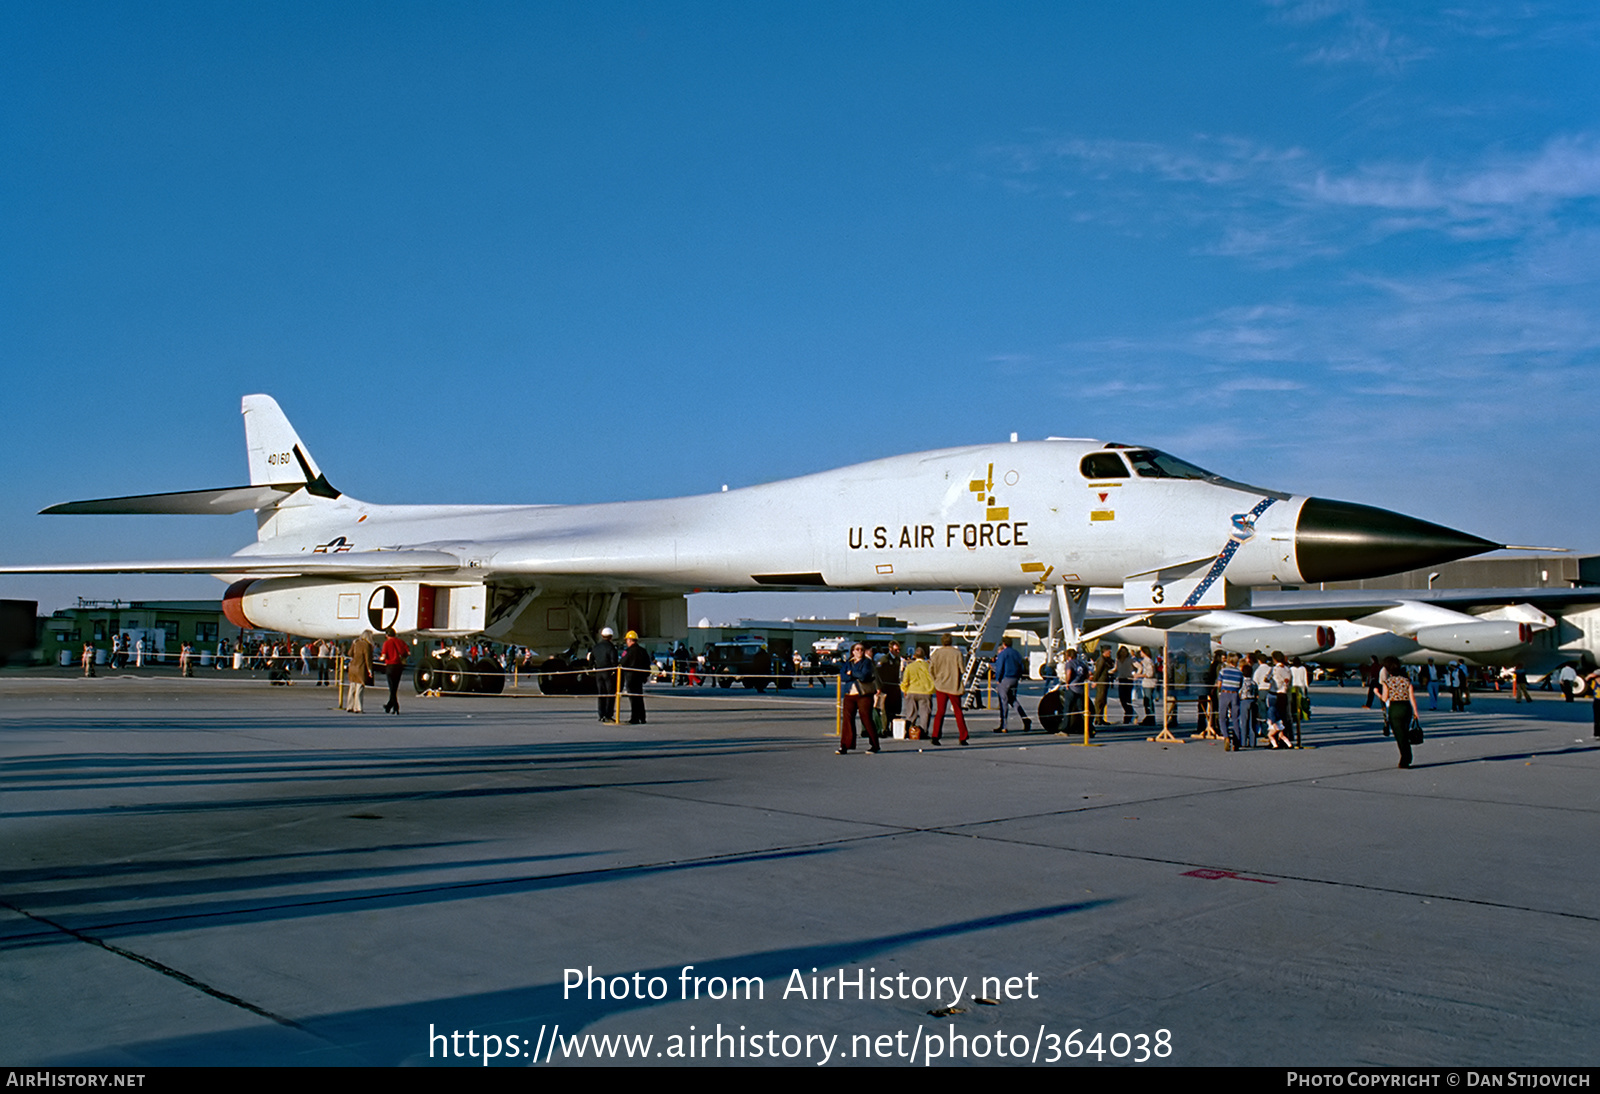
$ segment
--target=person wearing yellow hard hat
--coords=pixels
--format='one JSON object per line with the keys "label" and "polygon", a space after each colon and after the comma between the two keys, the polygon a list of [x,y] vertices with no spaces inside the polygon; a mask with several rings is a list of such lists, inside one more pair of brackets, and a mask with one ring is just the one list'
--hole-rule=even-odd
{"label": "person wearing yellow hard hat", "polygon": [[623,673],[623,686],[628,695],[631,708],[630,725],[647,724],[643,695],[645,683],[650,673],[651,661],[650,655],[639,642],[637,631],[629,630],[625,636],[626,647],[620,659],[620,667]]}

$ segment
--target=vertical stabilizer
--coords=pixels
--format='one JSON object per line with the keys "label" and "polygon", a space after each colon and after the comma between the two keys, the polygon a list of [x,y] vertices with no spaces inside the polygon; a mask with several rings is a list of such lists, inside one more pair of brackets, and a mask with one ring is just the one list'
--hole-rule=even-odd
{"label": "vertical stabilizer", "polygon": [[243,396],[242,405],[251,485],[302,485],[310,495],[332,499],[341,496],[327,481],[275,400],[264,393]]}

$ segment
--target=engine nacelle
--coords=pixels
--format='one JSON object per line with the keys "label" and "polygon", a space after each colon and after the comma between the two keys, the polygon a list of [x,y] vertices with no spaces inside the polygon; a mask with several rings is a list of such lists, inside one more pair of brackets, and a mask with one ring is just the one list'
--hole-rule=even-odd
{"label": "engine nacelle", "polygon": [[1219,647],[1230,652],[1266,654],[1281,652],[1288,656],[1306,657],[1332,648],[1335,644],[1334,628],[1326,625],[1285,625],[1243,628],[1223,633],[1217,639]]}
{"label": "engine nacelle", "polygon": [[1531,623],[1510,621],[1480,621],[1439,624],[1418,629],[1414,638],[1422,647],[1446,653],[1476,655],[1510,650],[1531,643],[1534,629]]}
{"label": "engine nacelle", "polygon": [[483,584],[432,584],[414,581],[351,582],[303,577],[242,580],[229,587],[223,601],[223,611],[228,620],[241,628],[273,630],[304,637],[339,639],[355,638],[364,630],[381,631],[390,626],[400,633],[477,634],[485,628],[487,594]]}

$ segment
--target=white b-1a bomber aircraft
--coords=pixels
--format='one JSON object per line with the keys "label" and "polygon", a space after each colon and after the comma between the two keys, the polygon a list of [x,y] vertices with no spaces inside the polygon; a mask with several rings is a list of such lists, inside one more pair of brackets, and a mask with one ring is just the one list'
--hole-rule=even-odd
{"label": "white b-1a bomber aircraft", "polygon": [[357,501],[331,486],[273,398],[259,393],[242,399],[250,477],[249,486],[72,502],[43,511],[76,514],[183,514],[256,512],[259,539],[229,558],[3,567],[5,573],[210,573],[231,582],[223,606],[235,624],[313,637],[345,638],[383,626],[428,636],[477,635],[549,649],[587,641],[604,625],[638,630],[644,640],[687,634],[686,592],[762,589],[983,590],[988,616],[1003,626],[1019,593],[1051,592],[1057,635],[1075,642],[1090,586],[1122,588],[1125,611],[1197,611],[1238,608],[1252,585],[1305,584],[1382,575],[1480,553],[1497,543],[1377,508],[1283,493],[1228,481],[1157,450],[1079,439],[981,445],[895,457],[785,481],[686,498],[588,505],[380,505]]}

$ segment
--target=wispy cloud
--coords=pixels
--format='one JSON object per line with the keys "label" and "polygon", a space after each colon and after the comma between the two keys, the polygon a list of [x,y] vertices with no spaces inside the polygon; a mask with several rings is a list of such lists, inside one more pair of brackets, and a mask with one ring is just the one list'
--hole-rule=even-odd
{"label": "wispy cloud", "polygon": [[1197,230],[1196,250],[1278,266],[1341,255],[1409,233],[1432,232],[1457,240],[1510,239],[1551,228],[1570,208],[1600,200],[1600,136],[1585,133],[1552,138],[1532,151],[1487,150],[1470,163],[1379,161],[1339,170],[1300,148],[1273,148],[1239,138],[1197,137],[1184,147],[1120,140],[1059,139],[997,149],[990,154],[1010,171],[1036,180],[1054,172],[1068,184],[1058,189],[1084,219],[1146,231]]}
{"label": "wispy cloud", "polygon": [[1376,237],[1418,230],[1440,231],[1462,239],[1513,237],[1537,229],[1567,206],[1600,198],[1600,140],[1593,134],[1555,138],[1530,154],[1488,153],[1477,163],[1454,169],[1437,169],[1424,164],[1374,164],[1340,175],[1320,170],[1310,184],[1299,183],[1310,204],[1375,214],[1370,224]]}
{"label": "wispy cloud", "polygon": [[1101,338],[1063,346],[1060,356],[1088,375],[1128,378],[1096,386],[1101,394],[1124,394],[1153,386],[1181,401],[1185,416],[1253,416],[1318,423],[1329,451],[1357,451],[1396,436],[1458,446],[1471,442],[1471,424],[1490,414],[1498,431],[1519,431],[1529,439],[1589,435],[1600,390],[1600,317],[1590,305],[1600,268],[1592,269],[1590,282],[1561,291],[1504,292],[1531,255],[1500,265],[1444,275],[1398,277],[1348,284],[1316,303],[1268,303],[1223,309],[1145,338]]}
{"label": "wispy cloud", "polygon": [[1435,51],[1422,45],[1395,27],[1396,19],[1377,14],[1370,5],[1360,0],[1268,0],[1284,23],[1304,27],[1319,34],[1315,42],[1297,42],[1305,62],[1327,66],[1356,65],[1387,72],[1397,71],[1408,63],[1426,58]]}
{"label": "wispy cloud", "polygon": [[[1209,452],[1204,438],[1188,436],[1190,418],[1255,423],[1256,450],[1303,462],[1308,449],[1321,460],[1449,458],[1467,466],[1489,461],[1484,422],[1496,438],[1525,437],[1530,445],[1589,437],[1600,391],[1600,225],[1600,139],[1591,133],[1554,138],[1527,152],[1489,150],[1470,161],[1373,162],[1336,169],[1301,149],[1270,149],[1239,140],[1199,138],[1179,149],[1144,142],[1067,140],[1035,145],[1026,159],[1035,174],[1078,173],[1073,202],[1086,209],[1106,200],[1104,223],[1117,228],[1135,198],[1166,214],[1165,231],[1194,233],[1194,250],[1255,267],[1275,267],[1273,296],[1259,297],[1262,278],[1245,279],[1258,297],[1134,335],[1109,331],[1036,354],[1039,373],[1058,368],[1064,397],[1093,401],[1098,428],[1139,439],[1188,437],[1190,454],[1229,467],[1231,431]],[[1151,438],[1151,415],[1162,414],[1164,426]],[[1316,474],[1315,459],[1295,470]]]}
{"label": "wispy cloud", "polygon": [[[1355,102],[1326,145],[1310,134],[1286,142],[1213,131],[1178,140],[1103,139],[1072,133],[989,149],[983,167],[1035,203],[1058,202],[1061,233],[1076,236],[1084,225],[1142,240],[1141,255],[1168,248],[1177,276],[1141,326],[1094,330],[1054,347],[1027,346],[1041,382],[1056,382],[1068,405],[1090,399],[1093,433],[1164,444],[1249,481],[1311,483],[1348,476],[1347,467],[1431,468],[1389,485],[1389,503],[1442,518],[1471,491],[1442,490],[1441,483],[1500,480],[1521,446],[1560,452],[1591,444],[1600,391],[1600,128],[1533,75],[1527,66],[1550,60],[1553,72],[1575,71],[1575,53],[1600,41],[1600,11],[1570,2],[1462,0],[1434,9],[1383,0],[1264,0],[1295,59],[1344,74],[1311,77]],[[1529,492],[1509,499],[1497,492],[1481,527],[1507,521],[1557,522]],[[1467,57],[1484,62],[1529,50],[1514,66],[1485,64],[1483,72],[1517,75],[1473,84],[1451,66]],[[1211,303],[1184,317],[1184,293],[1191,292]],[[1528,127],[1553,116],[1565,119],[1529,140]]]}
{"label": "wispy cloud", "polygon": [[1501,52],[1592,43],[1600,29],[1600,17],[1591,4],[1546,0],[1462,0],[1444,7],[1377,0],[1263,0],[1278,23],[1294,35],[1288,47],[1305,63],[1330,68],[1359,68],[1391,76],[1422,62],[1437,61],[1459,49],[1486,45]]}

